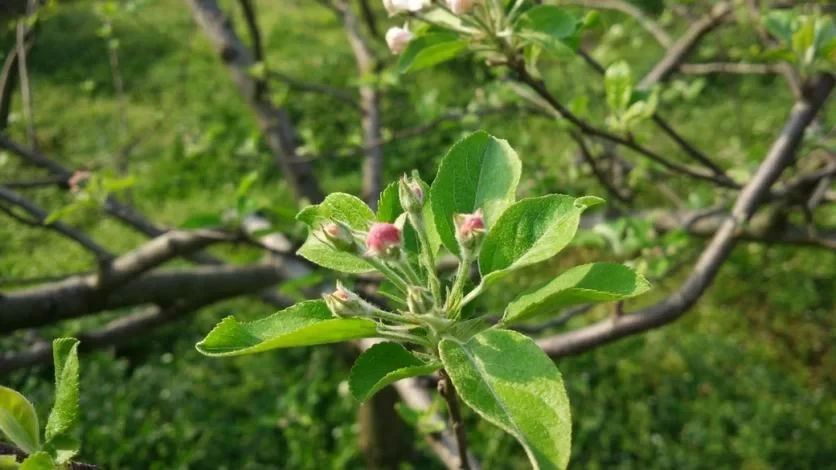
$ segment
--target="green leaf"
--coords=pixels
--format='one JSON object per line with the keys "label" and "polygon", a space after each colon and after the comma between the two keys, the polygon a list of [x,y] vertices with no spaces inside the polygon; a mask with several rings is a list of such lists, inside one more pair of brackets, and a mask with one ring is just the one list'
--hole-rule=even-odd
{"label": "green leaf", "polygon": [[21,394],[10,388],[0,386],[0,432],[25,452],[30,453],[37,452],[40,448],[40,443],[38,417],[32,404]]}
{"label": "green leaf", "polygon": [[53,470],[54,464],[55,464],[51,456],[45,452],[37,452],[26,458],[20,465],[19,470]]}
{"label": "green leaf", "polygon": [[376,335],[376,323],[367,319],[349,318],[334,318],[323,300],[314,300],[300,303],[262,319],[245,323],[240,322],[233,317],[224,318],[196,347],[198,351],[208,356],[219,357],[252,354],[273,349],[333,343],[374,336]]}
{"label": "green leaf", "polygon": [[560,373],[553,363],[531,339],[519,333],[501,329],[490,329],[481,333],[464,343],[448,339],[441,340],[439,350],[443,364],[462,400],[482,417],[515,437],[525,450],[535,470],[565,469],[568,463],[571,447],[571,423],[569,402]]}
{"label": "green leaf", "polygon": [[453,59],[467,49],[468,42],[460,39],[457,35],[449,33],[432,33],[412,39],[405,51],[401,54],[397,66],[401,74],[422,69]]}
{"label": "green leaf", "polygon": [[582,22],[565,12],[563,8],[553,5],[539,5],[525,12],[519,19],[517,24],[518,36],[533,43],[538,44],[558,55],[562,55],[575,49],[577,42],[575,36]]}
{"label": "green leaf", "polygon": [[17,463],[16,456],[12,455],[0,455],[0,470],[19,470],[19,464]]}
{"label": "green leaf", "polygon": [[582,212],[590,205],[604,200],[583,199],[581,204],[576,204],[576,198],[563,195],[549,195],[541,197],[521,200],[507,209],[486,236],[483,242],[480,254],[479,267],[485,285],[503,277],[514,270],[546,260],[554,256],[567,246],[576,233]]}
{"label": "green leaf", "polygon": [[633,84],[633,80],[631,70],[627,62],[621,60],[609,66],[605,74],[605,91],[607,103],[611,111],[617,113],[625,111],[631,100]]}
{"label": "green leaf", "polygon": [[77,352],[79,341],[73,338],[60,338],[53,341],[53,351],[55,370],[56,389],[55,396],[55,403],[48,418],[45,433],[45,440],[49,442],[72,431],[79,418],[79,365]]}
{"label": "green leaf", "polygon": [[442,160],[436,177],[430,191],[430,200],[435,226],[441,241],[452,253],[458,253],[459,249],[455,236],[453,221],[453,215],[457,213],[471,213],[483,208],[486,227],[490,229],[507,207],[514,202],[516,189],[520,178],[521,162],[516,153],[505,140],[498,139],[483,131],[479,131],[461,140],[452,147]]}
{"label": "green leaf", "polygon": [[218,227],[223,225],[223,219],[221,215],[216,213],[198,213],[200,214],[195,214],[187,218],[186,221],[181,224],[181,229],[194,229],[214,227]]}
{"label": "green leaf", "polygon": [[349,388],[354,397],[361,401],[367,400],[384,387],[399,380],[410,377],[429,374],[439,369],[441,365],[436,362],[427,363],[415,356],[400,344],[389,342],[384,342],[376,344],[361,354],[352,368],[349,379]]}
{"label": "green leaf", "polygon": [[509,304],[503,318],[503,323],[508,324],[556,312],[563,308],[574,305],[597,302],[617,301],[637,296],[648,291],[651,286],[645,278],[625,266],[615,263],[592,263],[571,268],[550,281],[520,296]]}
{"label": "green leaf", "polygon": [[396,181],[386,186],[386,188],[381,192],[378,200],[377,213],[377,220],[381,222],[386,222],[393,223],[403,211],[399,201],[398,182]]}
{"label": "green leaf", "polygon": [[764,25],[769,33],[777,37],[787,46],[791,45],[793,33],[793,23],[797,18],[797,13],[789,11],[771,11],[764,19]]}
{"label": "green leaf", "polygon": [[296,253],[318,265],[337,271],[352,273],[362,273],[372,271],[373,267],[360,257],[349,253],[337,251],[311,234],[318,229],[320,224],[327,222],[330,217],[339,220],[358,230],[367,230],[370,224],[374,221],[375,215],[367,205],[357,197],[343,193],[332,193],[320,204],[305,208],[297,214],[297,220],[307,224],[311,230],[306,241]]}

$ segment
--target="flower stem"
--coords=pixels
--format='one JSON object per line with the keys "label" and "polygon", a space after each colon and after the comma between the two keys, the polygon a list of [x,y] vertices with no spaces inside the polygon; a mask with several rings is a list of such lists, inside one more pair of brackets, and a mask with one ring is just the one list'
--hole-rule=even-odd
{"label": "flower stem", "polygon": [[420,260],[426,269],[431,293],[436,307],[440,306],[442,297],[441,294],[441,286],[436,271],[435,259],[432,246],[430,244],[422,214],[418,212],[409,212],[408,217],[409,221],[417,233],[421,247],[421,251]]}
{"label": "flower stem", "polygon": [[408,282],[396,272],[385,264],[384,262],[371,256],[365,256],[364,259],[365,260],[374,267],[386,277],[402,292],[406,295]]}
{"label": "flower stem", "polygon": [[398,332],[382,330],[384,331],[378,330],[378,335],[383,338],[391,339],[399,341],[403,341],[410,342],[422,345],[431,349],[433,346],[430,341],[424,338],[414,335],[407,333]]}
{"label": "flower stem", "polygon": [[459,315],[461,305],[461,300],[466,282],[469,277],[472,260],[468,254],[462,253],[462,258],[458,266],[455,280],[445,305],[445,309],[450,317],[457,318]]}

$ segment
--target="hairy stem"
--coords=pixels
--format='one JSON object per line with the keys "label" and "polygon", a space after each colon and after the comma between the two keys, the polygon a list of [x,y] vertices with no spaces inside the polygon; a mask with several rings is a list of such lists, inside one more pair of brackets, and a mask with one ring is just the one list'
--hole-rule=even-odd
{"label": "hairy stem", "polygon": [[472,260],[470,256],[462,252],[462,258],[458,266],[454,283],[446,302],[445,309],[451,317],[458,317],[460,310],[464,287],[470,273],[470,267]]}
{"label": "hairy stem", "polygon": [[457,441],[459,460],[459,466],[460,470],[471,470],[468,453],[466,433],[461,416],[455,389],[449,376],[443,368],[439,371],[440,377],[438,384],[438,391],[446,401],[453,430]]}
{"label": "hairy stem", "polygon": [[421,254],[420,259],[427,273],[430,289],[436,307],[440,306],[442,297],[440,282],[436,273],[435,258],[429,240],[423,220],[423,216],[419,213],[411,212],[408,216],[409,221],[417,233],[421,247]]}
{"label": "hairy stem", "polygon": [[408,285],[407,281],[396,272],[385,264],[384,262],[371,256],[367,256],[363,258],[380,272],[396,286],[400,290],[406,295]]}

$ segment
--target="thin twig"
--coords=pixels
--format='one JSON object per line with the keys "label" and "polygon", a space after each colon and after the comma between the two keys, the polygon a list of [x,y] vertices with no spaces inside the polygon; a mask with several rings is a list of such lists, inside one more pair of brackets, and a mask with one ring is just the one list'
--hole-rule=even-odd
{"label": "thin twig", "polygon": [[459,468],[462,470],[470,470],[471,468],[467,456],[468,454],[466,432],[459,407],[455,389],[449,376],[443,368],[439,371],[440,378],[438,385],[438,391],[444,398],[447,404],[452,427],[457,440],[459,459]]}

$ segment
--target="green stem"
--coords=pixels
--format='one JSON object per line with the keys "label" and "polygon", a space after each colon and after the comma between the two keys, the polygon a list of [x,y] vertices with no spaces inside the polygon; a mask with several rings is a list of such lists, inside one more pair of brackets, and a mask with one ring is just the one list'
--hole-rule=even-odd
{"label": "green stem", "polygon": [[379,336],[384,338],[411,342],[425,346],[429,348],[433,348],[431,342],[424,338],[406,333],[395,332],[389,331],[380,331],[379,329],[378,334]]}
{"label": "green stem", "polygon": [[400,264],[407,277],[412,284],[417,286],[423,285],[421,278],[412,266],[407,256],[406,257],[405,253],[401,260]]}
{"label": "green stem", "polygon": [[400,324],[406,323],[411,324],[418,325],[422,324],[418,321],[394,313],[379,309],[376,309],[370,314],[376,318]]}
{"label": "green stem", "polygon": [[423,215],[419,212],[413,212],[408,214],[408,218],[418,236],[421,247],[421,254],[420,259],[427,272],[430,289],[436,307],[440,306],[442,297],[441,294],[441,285],[436,270],[435,259],[433,249],[430,244],[429,240],[423,220]]}
{"label": "green stem", "polygon": [[448,314],[448,316],[457,317],[460,310],[460,300],[463,294],[463,290],[470,273],[470,267],[472,262],[471,258],[463,253],[457,269],[456,277],[445,306],[445,310]]}
{"label": "green stem", "polygon": [[408,284],[406,280],[380,260],[371,256],[366,256],[364,259],[390,280],[398,288],[405,294],[407,293],[407,288]]}
{"label": "green stem", "polygon": [[461,307],[463,307],[469,303],[481,294],[484,288],[484,282],[482,282],[468,293],[463,299],[461,303]]}

